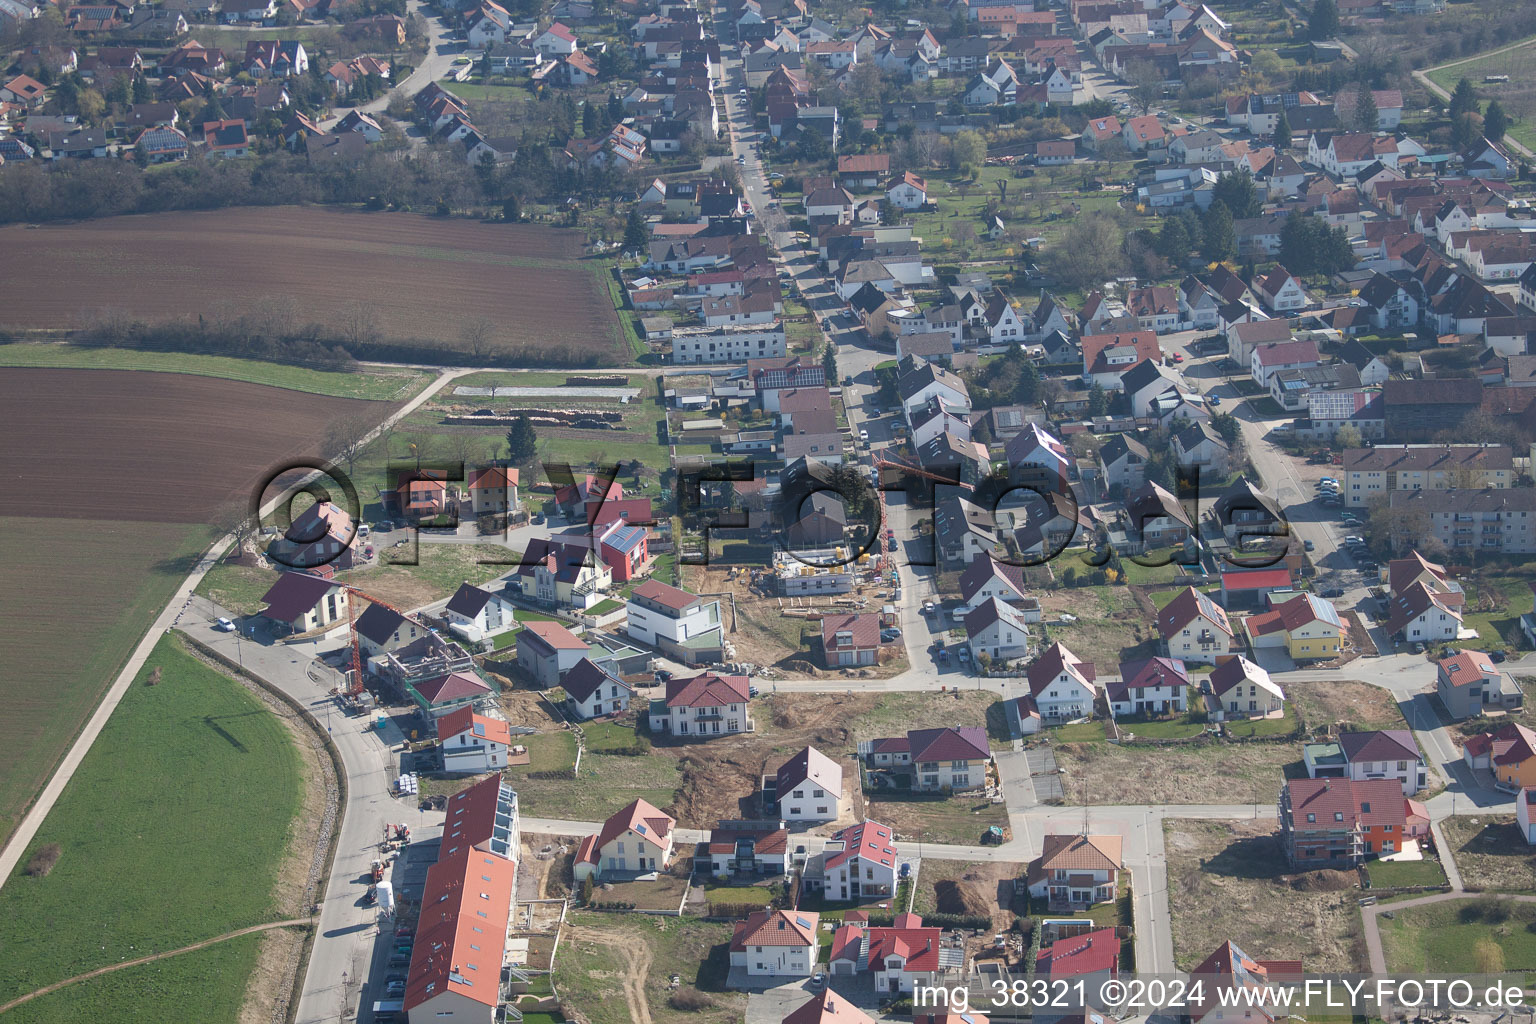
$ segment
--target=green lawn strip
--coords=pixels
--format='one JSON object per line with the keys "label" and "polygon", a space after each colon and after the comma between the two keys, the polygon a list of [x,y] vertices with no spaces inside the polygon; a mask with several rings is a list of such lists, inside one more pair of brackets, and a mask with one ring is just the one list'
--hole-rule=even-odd
{"label": "green lawn strip", "polygon": [[615,750],[631,748],[635,742],[635,729],[630,725],[610,721],[589,723],[583,726],[586,747],[589,752],[601,753]]}
{"label": "green lawn strip", "polygon": [[1287,735],[1296,728],[1295,710],[1288,703],[1281,718],[1247,719],[1234,719],[1226,723],[1227,733],[1236,738],[1249,738]]}
{"label": "green lawn strip", "polygon": [[[0,621],[6,622],[7,656],[5,667],[7,709],[0,717],[0,733],[7,755],[0,763],[0,841],[9,834],[27,804],[40,789],[152,621],[211,540],[209,529],[187,524],[132,523],[82,519],[0,517],[0,565],[6,566],[8,586],[0,597]],[[69,595],[69,614],[60,614],[58,603],[46,595]]]}
{"label": "green lawn strip", "polygon": [[196,1020],[231,1021],[237,1019],[250,973],[255,965],[262,934],[240,936],[200,949],[81,981],[17,1007],[5,1014],[6,1024],[71,1024],[83,1020],[112,1021],[116,1024],[154,1024],[187,1019],[188,1007],[196,1007]]}
{"label": "green lawn strip", "polygon": [[1367,872],[1373,887],[1386,888],[1445,885],[1447,877],[1436,860],[1425,859],[1418,861],[1390,861],[1374,860],[1368,863]]}
{"label": "green lawn strip", "polygon": [[709,903],[766,906],[774,898],[774,889],[768,885],[756,886],[705,885],[704,894]]}
{"label": "green lawn strip", "polygon": [[598,616],[604,615],[624,609],[626,606],[624,602],[614,599],[605,599],[585,610],[589,615]]}
{"label": "green lawn strip", "polygon": [[1062,743],[1103,741],[1106,737],[1105,728],[1102,721],[1095,720],[1054,727],[1048,730],[1047,734],[1052,741]]}
{"label": "green lawn strip", "polygon": [[495,635],[492,639],[493,645],[493,650],[499,651],[515,645],[522,628],[514,628]]}
{"label": "green lawn strip", "polygon": [[1199,735],[1207,726],[1207,718],[1203,713],[1188,712],[1174,717],[1146,720],[1122,718],[1116,721],[1122,733],[1133,733],[1137,738],[1158,739],[1174,739],[1187,738]]}
{"label": "green lawn strip", "polygon": [[209,598],[227,610],[243,615],[255,614],[263,609],[262,597],[276,581],[278,574],[271,569],[220,562],[207,572],[194,592]]}
{"label": "green lawn strip", "polygon": [[[1414,975],[1456,973],[1496,973],[1503,970],[1528,970],[1536,967],[1536,906],[1487,897],[1478,899],[1446,902],[1395,910],[1392,919],[1377,916],[1388,973]],[[1502,965],[1480,959],[1479,942],[1493,942],[1501,952]]]}
{"label": "green lawn strip", "polygon": [[[283,724],[244,688],[190,656],[177,638],[163,638],[82,763],[0,896],[0,1001],[101,966],[180,947],[272,918],[272,884],[303,789],[302,765]],[[62,851],[53,871],[41,879],[24,874],[31,853],[55,843]],[[144,684],[156,666],[163,671],[158,685]]]}
{"label": "green lawn strip", "polygon": [[[513,768],[507,773],[509,782],[519,793],[521,809],[529,816],[584,820],[603,820],[636,798],[642,798],[659,807],[669,806],[682,779],[681,766],[674,756],[660,753],[637,756],[628,756],[589,750],[582,755],[579,779],[562,774],[558,779],[532,778],[526,773],[540,771],[537,758],[529,768]],[[571,761],[567,758],[560,767],[569,767]]]}
{"label": "green lawn strip", "polygon": [[518,775],[524,773],[569,770],[575,762],[577,744],[575,736],[566,730],[556,732],[535,734],[517,738],[516,743],[527,746],[531,762],[525,766],[514,766],[508,769],[509,782],[515,780]]}
{"label": "green lawn strip", "polygon": [[17,344],[0,346],[0,366],[112,369],[180,373],[234,380],[335,397],[401,402],[411,397],[434,378],[429,372],[409,369],[389,370],[330,371],[222,356],[112,348],[91,348],[62,344]]}

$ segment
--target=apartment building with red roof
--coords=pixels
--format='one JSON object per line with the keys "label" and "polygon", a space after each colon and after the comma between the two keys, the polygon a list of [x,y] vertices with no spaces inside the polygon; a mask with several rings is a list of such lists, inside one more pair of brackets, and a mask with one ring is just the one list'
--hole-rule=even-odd
{"label": "apartment building with red roof", "polygon": [[489,853],[467,849],[445,856],[428,869],[403,1001],[405,1012],[415,1020],[450,1019],[493,1024],[501,999],[501,967],[514,905],[516,863]]}
{"label": "apartment building with red roof", "polygon": [[821,852],[809,858],[804,875],[804,885],[821,892],[830,900],[857,900],[873,896],[894,895],[898,871],[898,855],[893,829],[871,820],[835,832],[825,843]]}
{"label": "apartment building with red roof", "polygon": [[1423,805],[1404,796],[1399,780],[1294,779],[1282,786],[1279,803],[1280,841],[1290,863],[1298,867],[1353,867],[1372,857],[1400,852],[1408,840],[1428,832],[1428,815]]}

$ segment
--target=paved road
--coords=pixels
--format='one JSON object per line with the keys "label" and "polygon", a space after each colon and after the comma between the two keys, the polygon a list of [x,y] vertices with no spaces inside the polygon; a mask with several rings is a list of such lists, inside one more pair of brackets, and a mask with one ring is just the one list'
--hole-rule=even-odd
{"label": "paved road", "polygon": [[[408,96],[413,96],[428,85],[447,76],[456,58],[464,54],[464,44],[448,40],[448,28],[441,14],[422,0],[407,0],[407,15],[420,14],[427,23],[427,50],[422,60],[405,79],[392,83],[391,89],[373,100],[355,107],[339,107],[334,109],[332,118],[321,124],[327,129],[353,108],[367,114],[382,113],[388,105],[391,93],[398,89]],[[407,134],[417,143],[425,140],[412,128]]]}

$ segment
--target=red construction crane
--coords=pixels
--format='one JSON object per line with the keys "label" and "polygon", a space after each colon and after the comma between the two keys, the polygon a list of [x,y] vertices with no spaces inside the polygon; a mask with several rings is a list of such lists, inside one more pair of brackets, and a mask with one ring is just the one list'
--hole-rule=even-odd
{"label": "red construction crane", "polygon": [[349,623],[349,632],[352,660],[352,677],[348,685],[343,691],[344,696],[355,697],[364,691],[360,648],[356,626],[356,598],[360,598],[389,610],[412,622],[425,631],[427,627],[406,613],[352,585],[332,580],[349,593],[348,607]]}
{"label": "red construction crane", "polygon": [[[877,470],[890,468],[935,482],[954,485],[956,481],[953,477],[941,475],[888,457],[882,453],[874,456],[874,464]],[[885,532],[885,542],[886,562],[890,569],[893,582],[899,580],[894,558],[896,542],[893,529],[888,525],[890,520],[883,487],[877,486],[876,491],[879,498],[882,528]],[[886,566],[882,564],[882,571]]]}

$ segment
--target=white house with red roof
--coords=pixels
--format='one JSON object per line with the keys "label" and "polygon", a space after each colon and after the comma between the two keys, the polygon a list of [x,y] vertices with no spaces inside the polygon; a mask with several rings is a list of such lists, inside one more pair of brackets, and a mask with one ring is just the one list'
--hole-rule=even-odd
{"label": "white house with red roof", "polygon": [[1226,718],[1263,717],[1283,711],[1285,700],[1283,689],[1274,682],[1267,671],[1242,655],[1227,655],[1217,659],[1216,665],[1209,676],[1210,693],[1208,702],[1213,720],[1220,721]]}
{"label": "white house with red roof", "polygon": [[688,678],[675,678],[667,682],[665,697],[650,701],[649,728],[656,733],[665,732],[680,738],[706,738],[755,731],[755,724],[749,714],[750,686],[746,675],[723,675],[708,672]]}
{"label": "white house with red roof", "polygon": [[1277,313],[1282,313],[1300,310],[1308,305],[1309,299],[1299,279],[1282,265],[1277,265],[1259,281],[1256,290],[1268,308]]}
{"label": "white house with red roof", "polygon": [[1477,716],[1490,709],[1507,709],[1520,706],[1523,700],[1523,693],[1518,685],[1511,683],[1484,652],[1466,649],[1440,661],[1437,671],[1437,692],[1451,717],[1456,720]]}
{"label": "white house with red roof", "polygon": [[501,1001],[501,969],[515,901],[516,863],[489,853],[468,849],[444,856],[427,871],[402,1006],[412,1022],[451,1020],[494,1024]]}
{"label": "white house with red roof", "polygon": [[[707,871],[716,876],[729,876],[739,873],[783,875],[790,871],[789,835],[784,819],[765,819],[760,820],[722,820],[711,831],[703,846],[707,857]],[[702,872],[706,867],[701,863],[695,869]]]}
{"label": "white house with red roof", "polygon": [[1155,657],[1142,661],[1120,663],[1120,679],[1105,681],[1106,694],[1111,714],[1115,716],[1141,714],[1153,715],[1184,712],[1187,708],[1190,682],[1187,667],[1177,658]]}
{"label": "white house with red roof", "polygon": [[943,972],[940,954],[942,929],[923,925],[921,916],[911,913],[897,914],[892,927],[873,927],[868,930],[868,964],[874,976],[876,993],[911,993],[919,986],[934,986]]}
{"label": "white house with red roof", "polygon": [[531,39],[533,48],[546,56],[567,56],[577,51],[577,37],[568,27],[557,21],[548,28]]}
{"label": "white house with red roof", "polygon": [[574,879],[579,883],[590,877],[600,878],[612,875],[642,874],[668,870],[673,853],[676,820],[643,799],[637,799],[607,819],[598,835],[584,837],[578,846],[573,866]]}
{"label": "white house with red roof", "polygon": [[350,514],[334,502],[318,501],[293,519],[286,531],[272,541],[268,548],[270,559],[285,567],[304,569],[328,565],[335,570],[351,569],[358,563],[358,532]]}
{"label": "white house with red roof", "polygon": [[1097,384],[1109,391],[1123,390],[1122,375],[1143,361],[1160,359],[1162,353],[1155,331],[1129,331],[1082,336],[1081,341],[1083,360],[1083,379],[1090,384]]}
{"label": "white house with red roof", "polygon": [[630,638],[660,649],[669,656],[691,664],[719,661],[723,643],[719,599],[706,599],[652,579],[644,582],[633,590],[626,604],[626,632]]}
{"label": "white house with red roof", "polygon": [[472,514],[476,516],[504,514],[517,508],[519,504],[518,492],[519,470],[514,467],[490,466],[473,470],[469,475],[467,490]]}
{"label": "white house with red roof", "polygon": [[991,757],[985,730],[975,725],[911,730],[905,736],[861,741],[858,750],[860,757],[873,768],[909,769],[912,775],[911,790],[929,792],[978,788],[984,785],[987,765]]}
{"label": "white house with red roof", "polygon": [[895,894],[899,856],[891,827],[872,821],[866,821],[836,832],[826,841],[821,852],[808,860],[804,883],[820,890],[828,900],[854,900]]}
{"label": "white house with red roof", "polygon": [[920,209],[927,203],[927,189],[925,179],[909,171],[888,183],[886,190],[887,199],[897,209],[911,211]]}
{"label": "white house with red roof", "polygon": [[[875,1020],[832,990],[828,989],[815,996],[785,1017],[780,1024],[875,1024]],[[986,1024],[985,1019],[973,1014],[973,1024]]]}
{"label": "white house with red roof", "polygon": [[1099,693],[1094,665],[1080,659],[1059,640],[1044,649],[1027,670],[1026,675],[1031,695],[1042,718],[1049,723],[1058,723],[1091,716],[1094,712]]}
{"label": "white house with red roof", "polygon": [[1250,357],[1251,378],[1262,387],[1268,389],[1272,375],[1285,370],[1305,369],[1319,365],[1319,355],[1316,344],[1311,338],[1291,341],[1265,343],[1255,346]]}
{"label": "white house with red roof", "polygon": [[1064,980],[1074,986],[1080,982],[1088,986],[1090,991],[1097,991],[1100,984],[1118,977],[1119,959],[1121,944],[1114,927],[1096,929],[1077,935],[1062,938],[1041,949],[1036,958],[1035,977],[1053,983]]}
{"label": "white house with red roof", "polygon": [[1236,638],[1226,612],[1207,595],[1188,586],[1158,613],[1158,627],[1168,656],[1190,662],[1214,664],[1217,658],[1232,651]]}
{"label": "white house with red roof", "polygon": [[452,773],[480,773],[499,770],[507,765],[511,738],[509,723],[502,719],[494,719],[479,714],[468,704],[441,716],[436,722],[437,734],[443,757],[443,770]]}
{"label": "white house with red roof", "polygon": [[1529,845],[1536,845],[1536,788],[1526,787],[1520,790],[1516,797],[1516,819],[1522,836]]}
{"label": "white house with red roof", "polygon": [[1042,855],[1028,865],[1025,883],[1031,896],[1048,900],[1049,906],[1065,910],[1083,909],[1116,899],[1123,865],[1123,838],[1117,835],[1047,834],[1042,839]]}
{"label": "white house with red roof", "polygon": [[736,923],[729,948],[729,963],[732,968],[742,968],[748,978],[786,978],[809,977],[817,962],[819,914],[807,911],[778,909],[759,911]]}
{"label": "white house with red roof", "polygon": [[473,642],[511,629],[516,625],[514,605],[499,594],[466,583],[461,585],[444,608],[443,616],[449,622],[449,629],[467,641]]}

